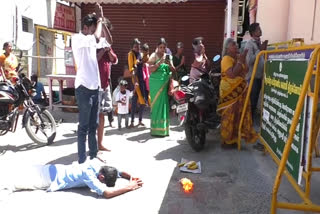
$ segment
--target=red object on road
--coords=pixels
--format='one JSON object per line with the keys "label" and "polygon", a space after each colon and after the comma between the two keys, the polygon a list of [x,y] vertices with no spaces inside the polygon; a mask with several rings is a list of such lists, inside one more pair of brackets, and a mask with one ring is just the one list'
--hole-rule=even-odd
{"label": "red object on road", "polygon": [[189,193],[192,192],[194,184],[193,183],[190,179],[186,178],[182,178],[180,181],[180,183],[181,183],[185,193]]}

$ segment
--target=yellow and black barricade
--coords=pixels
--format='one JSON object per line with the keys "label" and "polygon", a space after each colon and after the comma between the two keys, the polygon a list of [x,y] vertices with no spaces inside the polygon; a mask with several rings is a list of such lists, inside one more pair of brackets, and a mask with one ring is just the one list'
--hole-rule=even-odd
{"label": "yellow and black barricade", "polygon": [[[316,140],[320,126],[320,117],[318,112],[320,80],[320,45],[311,45],[284,49],[279,49],[259,52],[254,67],[252,77],[256,76],[255,75],[260,57],[264,57],[265,61],[263,84],[262,88],[261,119],[260,129],[258,133],[259,138],[278,166],[278,170],[276,176],[272,193],[271,213],[275,214],[278,208],[305,211],[320,212],[320,206],[312,203],[310,196],[310,192],[311,188],[310,183],[312,173],[320,169],[312,165],[312,154],[315,149],[318,156],[319,154],[316,143]],[[300,203],[295,203],[279,202],[277,196],[280,184],[281,178],[284,173],[289,181],[304,202]],[[249,85],[243,113],[240,120],[238,137],[238,148],[240,151],[241,145],[241,129],[244,119],[244,112],[248,106],[254,78],[251,78]],[[304,188],[300,185],[303,178],[305,182]]]}

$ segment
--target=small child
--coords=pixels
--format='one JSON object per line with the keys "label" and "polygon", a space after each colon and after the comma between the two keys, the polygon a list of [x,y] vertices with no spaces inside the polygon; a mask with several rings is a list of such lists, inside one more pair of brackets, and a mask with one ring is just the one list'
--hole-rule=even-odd
{"label": "small child", "polygon": [[119,84],[120,86],[120,90],[117,94],[116,97],[116,101],[118,105],[118,128],[120,131],[121,127],[122,118],[125,117],[125,124],[126,128],[128,128],[129,114],[129,105],[130,91],[128,90],[127,89],[128,82],[125,80],[121,80]]}

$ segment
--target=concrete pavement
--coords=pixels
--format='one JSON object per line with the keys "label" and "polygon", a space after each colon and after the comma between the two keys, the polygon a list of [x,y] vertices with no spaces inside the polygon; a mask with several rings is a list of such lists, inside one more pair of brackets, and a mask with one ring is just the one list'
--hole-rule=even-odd
{"label": "concrete pavement", "polygon": [[[42,190],[17,192],[8,196],[5,200],[0,202],[0,213],[70,213],[129,213],[138,214],[142,213],[151,214],[155,213],[168,214],[257,214],[265,214],[270,213],[271,192],[277,168],[271,157],[253,149],[252,145],[244,145],[240,153],[235,147],[226,149],[220,147],[219,130],[211,131],[208,135],[206,147],[202,152],[197,153],[192,150],[185,140],[183,128],[176,125],[176,118],[172,118],[170,137],[161,138],[149,136],[149,118],[144,118],[146,128],[123,129],[119,131],[115,128],[107,127],[104,139],[104,145],[113,151],[102,153],[107,163],[143,179],[144,183],[143,188],[112,199],[105,199],[96,195],[85,188],[48,193]],[[0,166],[8,166],[19,165],[56,163],[69,164],[77,160],[77,138],[76,133],[77,113],[65,113],[55,109],[53,113],[56,119],[64,118],[64,122],[58,126],[56,141],[52,146],[38,147],[33,143],[19,123],[17,132],[8,134],[0,137]],[[177,167],[182,157],[202,162],[202,174],[181,173]],[[278,198],[282,201],[300,202],[299,198],[284,177]],[[194,191],[190,194],[184,194],[178,181],[184,177],[188,177],[195,183]],[[313,189],[311,194],[314,202],[320,204],[320,193],[317,189],[320,183],[319,175],[314,174],[312,185]],[[279,210],[280,214],[302,213],[293,211]],[[119,180],[116,186],[125,185],[126,180]]]}

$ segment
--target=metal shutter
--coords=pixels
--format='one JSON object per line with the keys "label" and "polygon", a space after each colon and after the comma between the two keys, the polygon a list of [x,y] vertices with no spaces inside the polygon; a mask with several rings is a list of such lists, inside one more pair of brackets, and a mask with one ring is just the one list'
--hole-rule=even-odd
{"label": "metal shutter", "polygon": [[[119,4],[121,5],[107,4],[103,4],[104,15],[110,19],[114,28],[112,32],[114,43],[113,48],[119,59],[119,64],[112,67],[112,82],[114,87],[117,83],[118,77],[123,75],[123,69],[127,62],[127,53],[129,52],[132,40],[137,37],[143,43],[148,42],[151,54],[155,49],[160,37],[164,37],[166,40],[170,49],[174,54],[176,42],[180,41],[184,43],[185,49],[186,64],[188,68],[193,60],[193,55],[191,43],[192,39],[200,35],[205,38],[204,43],[206,47],[206,53],[210,59],[217,54],[221,54],[223,40],[225,9],[226,4],[224,0],[198,0],[196,1],[190,1],[183,3],[159,4]],[[94,11],[94,5],[90,4],[82,4],[82,17]]]}

